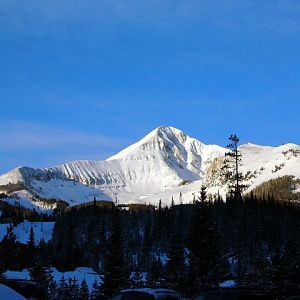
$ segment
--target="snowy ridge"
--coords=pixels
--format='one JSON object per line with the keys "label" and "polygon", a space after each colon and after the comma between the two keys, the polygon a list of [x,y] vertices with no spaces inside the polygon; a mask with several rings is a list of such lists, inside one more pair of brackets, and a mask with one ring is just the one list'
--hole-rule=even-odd
{"label": "snowy ridge", "polygon": [[72,205],[90,201],[95,197],[110,201],[112,199],[103,193],[100,189],[96,189],[92,187],[85,185],[80,182],[71,179],[65,176],[62,172],[55,169],[36,169],[25,167],[19,167],[0,177],[0,187],[1,187],[11,189],[10,185],[13,185],[13,192],[8,193],[9,197],[7,198],[3,198],[3,200],[12,204],[18,200],[22,206],[29,208],[35,207],[39,210],[55,209],[55,205],[49,204],[47,208],[46,202],[41,202],[41,199],[52,199],[65,201]]}
{"label": "snowy ridge", "polygon": [[300,146],[293,144],[289,143],[276,147],[262,146],[251,144],[246,144],[239,147],[243,156],[243,165],[240,170],[244,173],[250,172],[253,176],[250,181],[250,190],[262,183],[271,179],[274,179],[286,175],[292,175],[296,177],[296,178],[300,178]]}
{"label": "snowy ridge", "polygon": [[[79,160],[45,169],[35,169],[24,167],[18,168],[0,177],[0,187],[13,183],[21,182],[26,190],[32,197],[28,200],[33,206],[38,204],[31,199],[38,198],[63,200],[72,205],[88,201],[92,201],[94,197],[98,199],[111,201],[117,197],[120,202],[158,203],[160,198],[164,203],[169,204],[173,195],[175,201],[190,202],[198,193],[202,184],[207,184],[209,193],[226,193],[226,188],[221,183],[219,171],[222,160],[227,149],[216,145],[207,145],[187,135],[180,130],[173,127],[161,126],[151,132],[139,141],[104,161]],[[300,146],[293,144],[287,144],[277,147],[262,146],[251,144],[239,146],[243,156],[243,165],[240,170],[247,175],[250,190],[261,183],[270,179],[285,175],[293,175],[300,179]],[[21,194],[24,200],[24,192],[18,190],[8,194],[14,197]]]}
{"label": "snowy ridge", "polygon": [[55,169],[63,172],[65,176],[96,187],[101,187],[105,192],[112,197],[117,194],[122,202],[142,202],[147,201],[149,197],[172,190],[184,182],[192,182],[202,180],[205,175],[205,162],[225,154],[225,149],[216,145],[206,145],[191,137],[176,128],[163,126],[154,130],[141,140],[104,161],[76,161],[55,167]]}

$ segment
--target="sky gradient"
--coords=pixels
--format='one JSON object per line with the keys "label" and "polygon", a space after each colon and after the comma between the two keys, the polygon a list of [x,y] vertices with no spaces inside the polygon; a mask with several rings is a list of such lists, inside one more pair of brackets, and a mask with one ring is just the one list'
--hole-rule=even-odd
{"label": "sky gradient", "polygon": [[267,145],[278,145],[288,142],[300,144],[299,118],[300,110],[300,2],[291,0],[273,1],[229,1],[144,0],[120,1],[82,0],[20,1],[2,0],[0,9],[0,174],[20,165],[45,167],[76,159],[104,159],[139,139],[159,125],[171,125],[204,142],[226,145],[228,136],[232,133],[238,133],[242,143],[250,142]]}

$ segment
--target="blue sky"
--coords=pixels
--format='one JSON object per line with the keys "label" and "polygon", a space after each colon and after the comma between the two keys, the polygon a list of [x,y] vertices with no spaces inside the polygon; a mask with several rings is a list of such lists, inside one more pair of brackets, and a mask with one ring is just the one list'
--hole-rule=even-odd
{"label": "blue sky", "polygon": [[277,145],[287,142],[300,143],[299,119],[300,107],[300,2],[291,0],[254,1],[148,0],[119,1],[85,0],[20,1],[2,0],[0,9],[0,174],[20,165],[44,167],[75,159],[103,159],[134,142],[159,125],[172,125],[204,142],[226,145],[228,136],[234,132],[240,136],[242,142]]}

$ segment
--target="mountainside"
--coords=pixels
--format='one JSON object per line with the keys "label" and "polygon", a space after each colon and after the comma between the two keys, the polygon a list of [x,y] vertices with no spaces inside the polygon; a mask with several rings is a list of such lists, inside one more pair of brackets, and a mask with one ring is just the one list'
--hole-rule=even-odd
{"label": "mountainside", "polygon": [[[220,169],[226,149],[217,145],[206,145],[175,128],[166,126],[162,126],[154,130],[141,140],[104,161],[79,160],[44,169],[36,169],[25,167],[18,168],[0,177],[0,193],[4,192],[9,197],[4,200],[12,202],[19,201],[24,205],[31,207],[35,206],[41,209],[52,209],[55,205],[54,200],[63,200],[72,205],[93,200],[95,198],[110,201],[117,197],[120,202],[145,202],[158,203],[159,199],[169,204],[173,195],[175,201],[191,201],[197,194],[204,182],[211,193],[219,193],[224,194],[226,190],[220,174]],[[251,144],[239,146],[243,156],[243,165],[240,170],[246,175],[249,190],[270,179],[285,175],[293,175],[300,179],[300,146],[293,144],[287,144],[277,147],[260,146]],[[53,199],[48,205],[43,199]]]}

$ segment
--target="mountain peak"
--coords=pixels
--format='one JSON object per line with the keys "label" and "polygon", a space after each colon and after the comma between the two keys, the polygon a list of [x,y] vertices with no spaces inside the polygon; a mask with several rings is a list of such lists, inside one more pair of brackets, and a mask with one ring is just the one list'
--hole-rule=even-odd
{"label": "mountain peak", "polygon": [[[170,200],[172,196],[181,193],[186,201],[191,200],[193,196],[200,188],[204,181],[208,188],[210,193],[222,193],[226,190],[221,177],[220,168],[224,156],[228,149],[215,145],[207,145],[174,127],[165,125],[157,127],[137,142],[104,161],[92,161],[88,160],[72,162],[46,169],[35,169],[24,167],[18,168],[0,177],[0,185],[11,201],[26,201],[32,206],[39,206],[33,197],[47,199],[59,199],[67,201],[70,205],[91,200],[95,197],[105,200],[114,199],[116,194],[122,201],[153,202],[160,198],[166,201]],[[261,146],[253,144],[240,145],[242,153],[243,165],[240,170],[245,174],[250,174],[247,179],[251,189],[267,180],[286,175],[292,175],[300,179],[300,147],[294,144],[287,144],[277,147]],[[24,188],[28,191],[28,195],[19,190]],[[12,192],[10,182],[16,190]]]}
{"label": "mountain peak", "polygon": [[161,132],[167,133],[178,134],[183,133],[183,131],[179,129],[172,126],[171,126],[164,125],[160,126],[153,130],[154,131],[156,131],[158,133],[163,133]]}
{"label": "mountain peak", "polygon": [[190,143],[197,144],[196,148],[203,147],[203,144],[195,139],[191,138],[181,130],[171,126],[159,126],[137,142],[131,145],[123,150],[117,154],[107,159],[108,160],[122,159],[135,153],[140,152],[157,151],[164,152],[168,149],[179,148],[183,150],[186,146],[190,146],[185,144],[189,141],[188,145]]}

